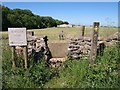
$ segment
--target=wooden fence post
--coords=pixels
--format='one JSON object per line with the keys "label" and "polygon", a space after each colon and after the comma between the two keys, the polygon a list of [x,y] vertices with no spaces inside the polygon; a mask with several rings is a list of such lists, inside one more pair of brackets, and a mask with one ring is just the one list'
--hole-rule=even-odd
{"label": "wooden fence post", "polygon": [[28,57],[27,46],[24,46],[24,50],[23,53],[24,57],[25,69],[27,69],[28,63]]}
{"label": "wooden fence post", "polygon": [[12,46],[11,50],[12,48],[12,67],[15,68],[16,66],[16,62],[15,61],[16,57],[15,59],[16,54],[15,50],[15,46]]}
{"label": "wooden fence post", "polygon": [[34,36],[34,31],[27,31],[27,35]]}
{"label": "wooden fence post", "polygon": [[81,26],[82,33],[82,37],[84,37],[85,27],[86,26]]}
{"label": "wooden fence post", "polygon": [[90,59],[90,63],[93,64],[94,64],[96,59],[97,53],[97,46],[98,36],[99,26],[99,22],[94,22],[93,25],[92,40],[91,43],[91,48]]}

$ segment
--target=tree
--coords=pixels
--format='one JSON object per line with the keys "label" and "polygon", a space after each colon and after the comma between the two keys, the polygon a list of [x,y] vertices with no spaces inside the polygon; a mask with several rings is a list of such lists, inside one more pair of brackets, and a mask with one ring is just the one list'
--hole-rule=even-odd
{"label": "tree", "polygon": [[2,26],[2,30],[4,30],[4,31],[8,29],[8,27],[26,27],[28,29],[34,29],[41,28],[56,27],[57,25],[64,24],[68,24],[68,22],[64,21],[66,22],[60,21],[62,20],[53,19],[53,18],[48,16],[44,16],[34,15],[32,12],[32,11],[25,9],[25,10],[17,8],[15,9],[9,9],[8,7],[2,6],[2,20],[3,18],[2,22],[3,20],[2,24],[3,28]]}
{"label": "tree", "polygon": [[10,23],[8,19],[7,18],[9,12],[10,14],[10,9],[4,6],[2,6],[2,30],[6,30]]}
{"label": "tree", "polygon": [[66,24],[70,24],[66,21],[62,23]]}

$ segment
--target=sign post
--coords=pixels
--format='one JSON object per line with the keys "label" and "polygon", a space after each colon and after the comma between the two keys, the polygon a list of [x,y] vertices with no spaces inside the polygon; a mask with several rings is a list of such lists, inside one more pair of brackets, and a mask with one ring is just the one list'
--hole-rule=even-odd
{"label": "sign post", "polygon": [[15,46],[12,46],[12,67],[15,68],[16,66],[16,65],[15,58],[16,60],[15,55]]}
{"label": "sign post", "polygon": [[27,68],[27,41],[26,28],[8,28],[9,40],[9,46],[13,47],[12,48],[12,66],[15,67],[16,67],[15,62],[16,57],[15,59],[16,56],[14,55],[16,55],[15,50],[15,46],[20,46],[24,47],[24,54],[25,64],[25,68]]}
{"label": "sign post", "polygon": [[90,59],[90,63],[93,64],[94,64],[96,59],[97,53],[97,46],[98,36],[99,26],[99,22],[94,22],[93,25],[93,31],[92,35],[91,48]]}
{"label": "sign post", "polygon": [[25,46],[24,49],[23,53],[24,57],[25,68],[27,68],[28,64],[27,61],[28,57],[27,50],[27,46]]}

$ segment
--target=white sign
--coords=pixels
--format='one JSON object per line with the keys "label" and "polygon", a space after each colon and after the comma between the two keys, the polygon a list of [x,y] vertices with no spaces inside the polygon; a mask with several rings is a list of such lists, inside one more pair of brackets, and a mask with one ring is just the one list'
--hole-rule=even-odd
{"label": "white sign", "polygon": [[26,28],[8,28],[9,40],[9,45],[12,46],[26,46],[27,44],[27,39],[26,32]]}

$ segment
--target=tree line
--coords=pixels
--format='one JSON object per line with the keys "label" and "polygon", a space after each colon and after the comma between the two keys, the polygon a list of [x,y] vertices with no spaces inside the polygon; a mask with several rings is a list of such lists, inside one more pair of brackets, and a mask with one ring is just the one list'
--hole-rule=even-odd
{"label": "tree line", "polygon": [[64,24],[69,24],[68,22],[59,20],[57,19],[53,19],[52,17],[48,16],[41,16],[33,14],[32,11],[31,11],[27,9],[21,9],[15,8],[17,9],[11,9],[7,7],[0,5],[2,8],[2,30],[5,31],[9,28],[7,27],[26,27],[28,29],[38,29],[52,27],[56,27],[57,25]]}

